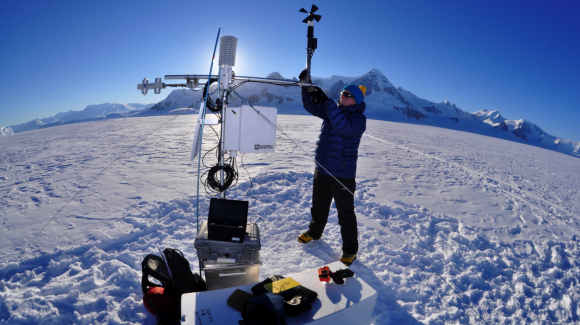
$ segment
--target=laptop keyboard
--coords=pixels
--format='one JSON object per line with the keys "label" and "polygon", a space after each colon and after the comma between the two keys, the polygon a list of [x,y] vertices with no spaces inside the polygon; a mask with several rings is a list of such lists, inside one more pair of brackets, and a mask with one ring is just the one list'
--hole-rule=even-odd
{"label": "laptop keyboard", "polygon": [[226,227],[214,225],[209,225],[209,231],[214,234],[220,235],[231,236],[239,236],[241,232],[241,228],[230,227]]}

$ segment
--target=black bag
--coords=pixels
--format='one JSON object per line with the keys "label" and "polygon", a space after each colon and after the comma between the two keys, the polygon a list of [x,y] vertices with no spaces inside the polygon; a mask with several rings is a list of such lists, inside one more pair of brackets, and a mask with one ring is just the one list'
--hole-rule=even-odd
{"label": "black bag", "polygon": [[[172,299],[174,306],[176,301],[173,299],[176,295],[173,289],[173,283],[170,278],[168,270],[162,258],[156,255],[149,254],[142,262],[142,281],[141,285],[144,297],[144,301],[150,306],[158,312],[163,311],[149,299],[148,290],[149,288],[158,287],[163,287],[165,291]],[[149,276],[151,276],[161,283],[161,285],[149,281]]]}
{"label": "black bag", "polygon": [[[173,310],[179,311],[181,303],[181,295],[185,293],[194,292],[206,291],[206,284],[199,274],[192,273],[188,260],[184,257],[182,252],[176,249],[166,248],[163,252],[170,268],[174,280],[172,280],[166,265],[162,258],[156,255],[148,254],[142,262],[142,287],[144,303],[152,307],[158,313],[157,324],[169,325],[180,323],[180,313],[169,313],[155,305],[148,296],[148,289],[154,287],[163,287],[165,292],[170,296],[173,306]],[[161,283],[161,285],[149,281],[149,276],[153,277]]]}
{"label": "black bag", "polygon": [[206,291],[206,284],[199,274],[192,273],[189,262],[180,250],[170,248],[166,248],[163,252],[167,260],[167,262],[171,270],[173,277],[173,288],[180,298],[183,293]]}
{"label": "black bag", "polygon": [[[280,293],[280,295],[285,299],[285,314],[289,316],[296,316],[302,312],[306,312],[312,309],[311,303],[317,299],[318,295],[317,293],[303,286],[299,288],[293,289]],[[277,275],[273,275],[251,288],[252,292],[256,297],[267,292],[263,285],[283,279],[284,277]]]}
{"label": "black bag", "polygon": [[292,317],[297,315],[303,312],[306,312],[312,309],[312,303],[317,299],[318,295],[316,292],[309,289],[303,286],[302,287],[289,290],[280,294],[285,300],[285,314]]}
{"label": "black bag", "polygon": [[278,295],[271,293],[266,293],[255,297],[244,303],[244,307],[241,313],[243,320],[238,322],[241,325],[286,325],[286,318],[284,314],[285,305],[284,298]]}
{"label": "black bag", "polygon": [[239,289],[236,289],[229,297],[227,300],[227,304],[232,307],[239,311],[243,311],[244,305],[247,301],[249,301],[255,297],[253,294],[244,291]]}

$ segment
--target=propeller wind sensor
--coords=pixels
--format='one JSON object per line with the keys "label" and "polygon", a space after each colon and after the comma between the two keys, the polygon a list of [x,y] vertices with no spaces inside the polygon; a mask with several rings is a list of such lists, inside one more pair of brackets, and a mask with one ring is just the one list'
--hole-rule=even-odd
{"label": "propeller wind sensor", "polygon": [[307,35],[308,39],[307,46],[307,61],[306,68],[308,73],[306,82],[311,82],[311,73],[310,75],[311,67],[311,59],[313,54],[317,47],[317,38],[314,38],[314,21],[319,22],[321,18],[321,15],[314,14],[319,8],[313,4],[310,12],[306,11],[303,7],[299,12],[308,13],[308,17],[303,20],[303,22],[308,24],[308,31]]}
{"label": "propeller wind sensor", "polygon": [[313,5],[312,4],[311,11],[309,12],[304,9],[305,8],[300,9],[300,12],[307,13],[310,15],[305,19],[303,21],[304,23],[308,23],[312,21],[313,19],[319,22],[321,18],[321,16],[313,13],[319,9],[317,6]]}

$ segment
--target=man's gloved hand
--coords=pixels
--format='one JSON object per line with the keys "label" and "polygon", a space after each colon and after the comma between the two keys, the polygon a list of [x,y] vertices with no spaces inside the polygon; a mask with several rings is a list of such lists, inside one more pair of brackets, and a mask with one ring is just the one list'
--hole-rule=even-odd
{"label": "man's gloved hand", "polygon": [[323,103],[329,99],[322,89],[318,87],[314,86],[315,87],[309,87],[308,90],[310,93],[312,100],[312,102],[317,103]]}
{"label": "man's gloved hand", "polygon": [[343,284],[345,283],[344,279],[349,277],[353,277],[354,276],[354,272],[352,270],[348,269],[342,269],[335,272],[331,273],[331,277],[336,284]]}
{"label": "man's gloved hand", "polygon": [[308,77],[308,73],[307,69],[304,69],[299,75],[298,79],[302,82],[306,82],[310,83],[310,81]]}

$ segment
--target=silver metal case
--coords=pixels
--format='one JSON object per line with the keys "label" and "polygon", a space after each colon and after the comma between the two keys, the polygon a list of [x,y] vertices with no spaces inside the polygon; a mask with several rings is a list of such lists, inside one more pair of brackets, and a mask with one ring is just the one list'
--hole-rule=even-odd
{"label": "silver metal case", "polygon": [[261,262],[256,263],[252,262],[229,264],[215,264],[211,261],[202,262],[202,271],[204,272],[208,291],[240,286],[259,282],[259,269]]}
{"label": "silver metal case", "polygon": [[256,262],[260,260],[259,252],[261,248],[259,229],[257,223],[249,223],[247,224],[245,237],[243,243],[239,243],[218,241],[208,239],[208,232],[207,221],[203,221],[194,244],[199,259],[203,261],[217,261],[218,258],[222,257],[235,259],[235,263],[248,262]]}
{"label": "silver metal case", "polygon": [[208,232],[207,221],[203,221],[194,244],[200,263],[200,269],[204,272],[208,290],[215,290],[259,282],[259,266],[262,264],[259,258],[259,252],[261,248],[260,241],[260,237],[258,225],[254,223],[247,224],[245,237],[243,243],[239,243],[218,241],[208,239]]}

